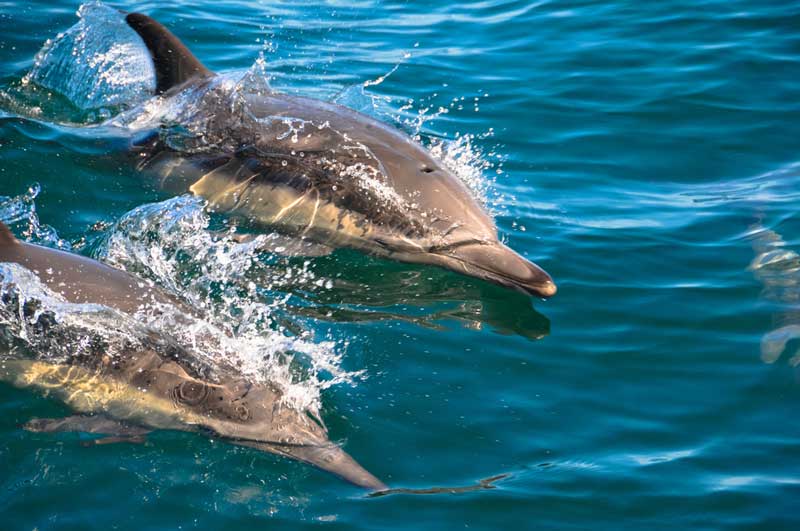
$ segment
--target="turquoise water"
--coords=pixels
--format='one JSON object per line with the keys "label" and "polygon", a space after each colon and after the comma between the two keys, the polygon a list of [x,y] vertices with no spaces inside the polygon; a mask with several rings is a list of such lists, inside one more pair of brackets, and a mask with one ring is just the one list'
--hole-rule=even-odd
{"label": "turquoise water", "polygon": [[[800,426],[796,421],[800,392],[800,256],[800,81],[800,3],[787,1],[521,2],[257,2],[114,2],[113,7],[144,12],[167,24],[212,70],[245,71],[263,51],[271,84],[280,90],[339,101],[421,135],[428,144],[446,138],[459,172],[485,197],[508,244],[544,267],[560,286],[556,297],[542,302],[442,270],[393,263],[342,250],[326,257],[275,261],[270,292],[262,294],[276,323],[264,337],[301,333],[310,358],[331,361],[332,386],[312,378],[300,388],[318,400],[332,436],[373,473],[395,487],[466,486],[493,475],[509,474],[492,489],[459,494],[366,496],[356,488],[309,467],[191,434],[160,431],[143,445],[82,446],[82,434],[31,434],[18,427],[30,418],[67,415],[66,406],[28,392],[0,385],[0,513],[3,529],[250,529],[254,528],[475,529],[798,529],[800,489]],[[24,92],[19,85],[44,42],[76,23],[77,2],[0,2],[0,197],[0,213],[22,237],[109,258],[108,236],[136,240],[119,218],[159,221],[172,211],[193,220],[181,229],[156,228],[150,248],[199,248],[189,236],[225,222],[203,218],[197,205],[175,202],[142,183],[115,138],[100,138],[53,122],[94,123],[118,109],[82,110],[56,94]],[[203,290],[202,274],[187,251],[179,268],[157,275],[135,247],[123,247],[115,262],[177,289]],[[222,275],[213,289],[242,279]]]}

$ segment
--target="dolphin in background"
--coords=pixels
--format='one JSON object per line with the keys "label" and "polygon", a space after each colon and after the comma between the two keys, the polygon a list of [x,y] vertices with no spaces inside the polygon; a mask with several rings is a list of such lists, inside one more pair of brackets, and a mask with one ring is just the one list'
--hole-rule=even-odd
{"label": "dolphin in background", "polygon": [[[328,438],[324,423],[309,412],[297,410],[284,402],[282,392],[272,385],[249,383],[234,368],[221,361],[210,362],[177,345],[146,341],[144,345],[128,347],[111,355],[97,347],[66,360],[20,359],[5,354],[0,359],[0,380],[22,388],[30,388],[59,399],[79,414],[61,419],[34,419],[25,426],[32,431],[77,431],[111,435],[110,440],[133,440],[152,430],[167,429],[208,433],[233,443],[280,455],[311,464],[364,488],[382,491],[386,486]],[[47,287],[71,303],[97,303],[130,315],[164,303],[186,309],[182,303],[153,284],[85,257],[17,241],[4,224],[0,223],[0,262],[18,264],[36,273]],[[3,294],[3,304],[13,304],[11,298]]]}
{"label": "dolphin in background", "polygon": [[[276,93],[264,85],[262,90],[235,90],[204,66],[177,37],[155,20],[138,13],[127,14],[125,21],[142,38],[150,53],[156,74],[156,93],[174,115],[159,122],[160,132],[133,142],[139,169],[155,176],[163,189],[177,193],[191,192],[206,199],[211,210],[244,218],[260,229],[267,228],[332,248],[347,247],[402,262],[435,265],[536,296],[547,297],[556,294],[556,285],[546,272],[499,241],[496,225],[460,179],[420,145],[395,128],[343,106],[314,99]],[[153,106],[152,100],[139,109],[144,115]]]}
{"label": "dolphin in background", "polygon": [[[773,316],[773,329],[762,336],[760,347],[762,361],[769,364],[775,363],[782,356],[790,342],[800,337],[800,279],[800,255],[789,247],[781,234],[764,226],[760,220],[750,226],[747,236],[751,243],[754,253],[754,257],[748,268],[762,285],[761,295],[766,301],[783,306],[786,310]],[[800,366],[800,352],[794,352],[787,361],[794,367]]]}

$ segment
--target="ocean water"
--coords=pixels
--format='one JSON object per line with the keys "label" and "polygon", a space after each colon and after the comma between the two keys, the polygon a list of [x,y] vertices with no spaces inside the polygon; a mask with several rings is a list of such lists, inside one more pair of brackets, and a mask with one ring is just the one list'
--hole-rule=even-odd
{"label": "ocean water", "polygon": [[[490,208],[505,242],[552,273],[560,292],[546,302],[431,267],[404,265],[345,251],[314,258],[268,259],[215,234],[227,221],[205,213],[197,200],[161,194],[145,184],[124,155],[124,140],[86,127],[113,118],[147,97],[151,73],[106,6],[85,6],[77,29],[79,2],[0,1],[0,215],[21,238],[85,253],[154,280],[210,310],[213,326],[235,330],[240,343],[219,346],[219,352],[240,356],[252,373],[282,380],[304,406],[319,408],[333,438],[375,475],[398,488],[461,487],[504,473],[493,489],[423,495],[398,494],[376,498],[315,469],[195,434],[158,431],[144,444],[85,447],[86,435],[28,433],[19,426],[31,418],[68,415],[65,405],[0,384],[0,528],[9,530],[326,528],[331,529],[799,529],[800,489],[800,215],[800,2],[763,0],[569,1],[287,1],[109,2],[111,7],[149,14],[171,28],[210,69],[235,76],[250,71],[277,90],[332,100],[371,114],[416,136],[446,160]],[[283,352],[292,352],[301,373],[280,363]],[[99,58],[89,52],[111,42],[121,46]],[[78,35],[85,56],[64,44]]]}

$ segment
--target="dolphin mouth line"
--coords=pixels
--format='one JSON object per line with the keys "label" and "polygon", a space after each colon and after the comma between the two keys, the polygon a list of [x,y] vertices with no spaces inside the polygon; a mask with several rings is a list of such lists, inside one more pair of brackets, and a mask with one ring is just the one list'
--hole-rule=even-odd
{"label": "dolphin mouth line", "polygon": [[[470,276],[496,283],[505,287],[510,288],[527,295],[533,295],[548,298],[554,296],[558,288],[547,273],[537,265],[520,256],[519,258],[533,265],[547,279],[534,283],[525,281],[503,273],[495,269],[488,268],[473,260],[465,259],[458,255],[458,250],[475,246],[484,246],[491,247],[493,242],[478,238],[471,238],[446,244],[428,245],[423,252],[440,257],[444,263],[437,264],[454,271],[463,273]],[[450,260],[460,266],[460,270],[451,263],[447,264]]]}
{"label": "dolphin mouth line", "polygon": [[[436,254],[445,258],[453,260],[457,262],[469,276],[474,276],[488,280],[492,280],[502,285],[516,290],[527,295],[534,295],[548,298],[556,294],[557,289],[555,284],[552,280],[548,280],[534,284],[525,284],[518,280],[510,276],[483,267],[473,262],[470,262],[457,256],[446,254],[437,253]],[[474,271],[479,271],[483,276],[469,274]]]}
{"label": "dolphin mouth line", "polygon": [[457,249],[474,245],[490,245],[485,240],[478,238],[472,238],[447,244],[433,245],[429,246],[426,250],[427,252],[435,254],[441,254],[445,252],[451,252]]}
{"label": "dolphin mouth line", "polygon": [[[225,437],[226,439],[235,444],[241,444],[245,445],[252,444],[261,444],[284,448],[318,448],[322,449],[327,448],[331,448],[342,449],[339,445],[333,442],[329,442],[320,444],[296,443],[274,441],[270,440],[264,440],[245,438],[235,438]],[[217,434],[218,438],[223,436]]]}

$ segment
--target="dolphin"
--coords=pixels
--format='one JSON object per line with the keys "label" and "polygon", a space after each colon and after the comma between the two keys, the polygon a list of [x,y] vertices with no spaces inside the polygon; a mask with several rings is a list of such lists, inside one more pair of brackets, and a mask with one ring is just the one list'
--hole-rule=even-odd
{"label": "dolphin", "polygon": [[[781,234],[764,226],[760,219],[750,226],[746,236],[751,241],[754,257],[748,268],[763,287],[761,294],[763,299],[781,306],[785,310],[773,316],[773,329],[762,337],[760,347],[762,361],[769,364],[778,361],[792,341],[800,338],[800,312],[798,308],[800,301],[800,254],[792,250]],[[800,351],[795,351],[789,358],[789,364],[795,367],[800,366]]]}
{"label": "dolphin", "polygon": [[277,93],[264,85],[263,90],[233,90],[204,66],[175,35],[162,25],[144,14],[130,13],[125,20],[149,49],[156,75],[157,101],[178,107],[177,115],[162,120],[159,134],[141,136],[131,143],[140,169],[154,176],[163,189],[177,193],[190,192],[206,199],[211,210],[241,217],[262,229],[269,229],[331,248],[346,247],[406,263],[431,264],[544,298],[556,294],[556,285],[545,271],[500,242],[495,224],[461,180],[417,142],[393,127],[343,106],[314,99]]}
{"label": "dolphin", "polygon": [[[282,393],[274,385],[249,383],[239,376],[236,369],[221,362],[211,364],[179,346],[158,350],[147,344],[139,347],[131,347],[111,356],[99,349],[93,354],[83,354],[64,362],[6,357],[0,358],[0,380],[22,388],[34,389],[63,401],[79,415],[62,419],[34,419],[25,426],[32,431],[78,431],[111,435],[113,439],[132,440],[151,430],[166,429],[207,433],[230,442],[306,462],[364,488],[381,491],[387,487],[329,439],[323,422],[306,411],[299,411],[285,403]],[[0,262],[17,263],[37,273],[48,288],[74,303],[100,303],[125,313],[140,311],[152,304],[182,304],[157,286],[85,257],[17,241],[4,224],[0,223]]]}

